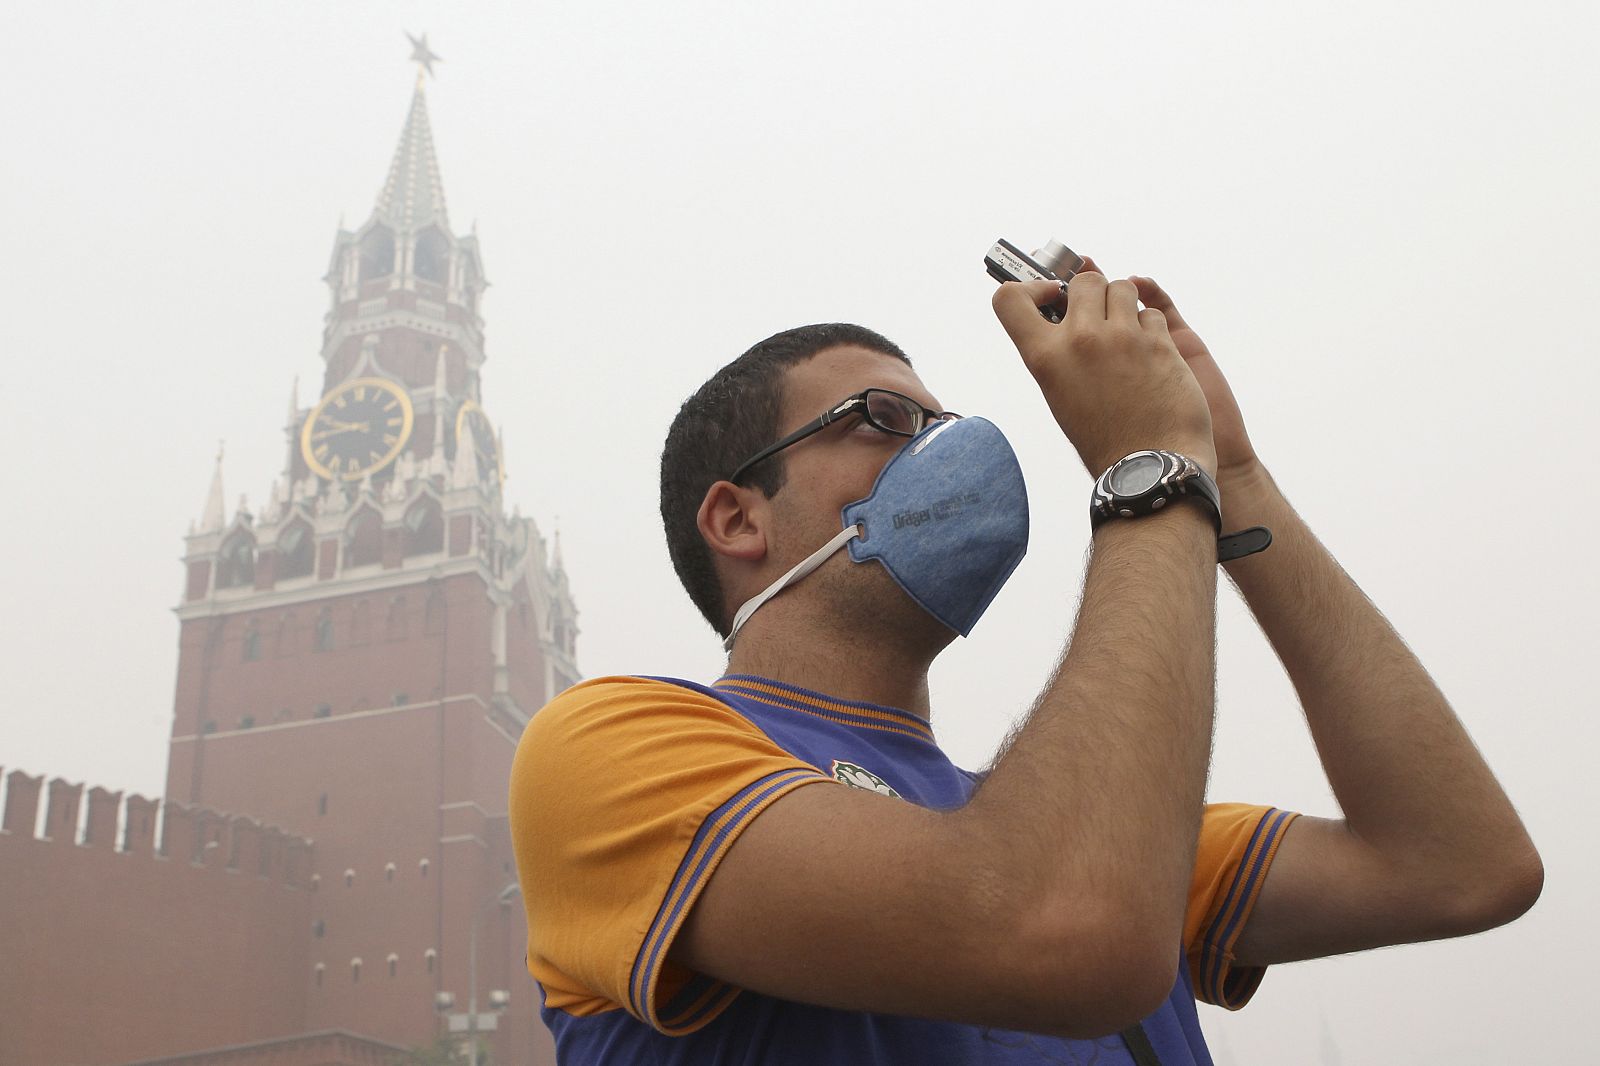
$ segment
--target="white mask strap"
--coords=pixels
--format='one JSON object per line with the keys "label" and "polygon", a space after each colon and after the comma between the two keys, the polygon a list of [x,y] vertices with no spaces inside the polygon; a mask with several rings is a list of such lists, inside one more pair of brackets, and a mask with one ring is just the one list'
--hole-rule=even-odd
{"label": "white mask strap", "polygon": [[739,631],[757,609],[786,588],[804,578],[821,565],[852,538],[861,535],[860,525],[851,525],[843,529],[824,545],[771,584],[762,592],[744,603],[735,615],[730,632],[723,644],[724,651],[731,651],[735,639]]}

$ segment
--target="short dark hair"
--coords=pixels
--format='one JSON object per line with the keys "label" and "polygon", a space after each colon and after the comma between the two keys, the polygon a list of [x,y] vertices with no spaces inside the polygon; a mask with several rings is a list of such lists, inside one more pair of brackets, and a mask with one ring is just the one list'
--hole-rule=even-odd
{"label": "short dark hair", "polygon": [[[719,634],[726,637],[731,624],[712,556],[697,527],[697,513],[709,487],[732,473],[739,464],[778,438],[786,370],[828,349],[855,345],[911,363],[900,347],[874,331],[845,322],[798,326],[762,340],[716,373],[682,404],[667,434],[660,465],[660,505],[669,554],[675,570],[696,607]],[[784,455],[779,453],[752,468],[741,480],[771,498],[785,483]]]}

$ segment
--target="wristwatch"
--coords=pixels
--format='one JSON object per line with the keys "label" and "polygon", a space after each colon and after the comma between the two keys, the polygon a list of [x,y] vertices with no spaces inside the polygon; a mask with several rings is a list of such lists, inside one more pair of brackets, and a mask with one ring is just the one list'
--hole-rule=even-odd
{"label": "wristwatch", "polygon": [[[1091,499],[1090,514],[1092,530],[1114,519],[1132,519],[1155,513],[1177,500],[1192,500],[1206,510],[1220,535],[1221,529],[1220,493],[1213,478],[1194,459],[1175,452],[1154,449],[1133,452],[1119,460],[1104,472],[1096,482]],[[1271,533],[1266,527],[1256,526],[1218,538],[1218,560],[1224,562],[1264,550],[1271,542]]]}

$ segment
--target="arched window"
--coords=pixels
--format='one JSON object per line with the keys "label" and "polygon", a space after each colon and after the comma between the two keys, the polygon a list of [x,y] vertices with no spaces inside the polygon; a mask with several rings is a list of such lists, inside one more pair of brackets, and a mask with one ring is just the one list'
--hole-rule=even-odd
{"label": "arched window", "polygon": [[388,977],[393,978],[397,975],[398,955],[394,953],[387,955]]}
{"label": "arched window", "polygon": [[255,661],[261,659],[261,637],[258,620],[252,619],[247,623],[243,638],[242,657],[244,661]]}
{"label": "arched window", "polygon": [[274,654],[278,657],[286,657],[295,654],[298,650],[298,632],[294,612],[290,611],[284,614],[280,620],[276,631]]}
{"label": "arched window", "polygon": [[386,226],[376,226],[360,241],[359,282],[392,274],[394,269],[395,247],[393,234]]}
{"label": "arched window", "polygon": [[386,639],[391,640],[404,639],[407,635],[407,606],[404,594],[393,597],[389,602],[386,619]]}
{"label": "arched window", "polygon": [[442,284],[447,283],[449,266],[449,242],[437,228],[429,227],[418,236],[414,250],[413,270],[418,278]]}
{"label": "arched window", "polygon": [[404,517],[404,555],[408,557],[442,552],[444,544],[444,524],[439,503],[431,498],[424,498],[411,508]]}
{"label": "arched window", "polygon": [[227,540],[224,544],[218,561],[217,585],[219,589],[254,585],[255,544],[253,538],[244,533],[239,533]]}
{"label": "arched window", "polygon": [[370,640],[371,626],[369,600],[363,599],[356,602],[352,610],[350,641],[352,645],[364,645]]}
{"label": "arched window", "polygon": [[426,950],[424,954],[426,971],[430,974],[434,972],[437,956],[437,951],[431,948]]}
{"label": "arched window", "polygon": [[328,651],[333,649],[334,643],[333,623],[330,608],[323,607],[315,622],[314,651]]}
{"label": "arched window", "polygon": [[363,963],[361,957],[354,957],[351,961],[352,983],[359,982]]}
{"label": "arched window", "polygon": [[322,987],[324,974],[326,968],[324,963],[317,963],[314,968],[314,979],[316,987]]}
{"label": "arched window", "polygon": [[378,513],[369,508],[363,508],[351,520],[346,529],[344,566],[348,568],[375,564],[381,561],[382,547],[382,522]]}
{"label": "arched window", "polygon": [[276,581],[309,576],[313,572],[314,558],[314,547],[311,527],[305,521],[296,521],[288,526],[278,538],[276,567],[274,577]]}

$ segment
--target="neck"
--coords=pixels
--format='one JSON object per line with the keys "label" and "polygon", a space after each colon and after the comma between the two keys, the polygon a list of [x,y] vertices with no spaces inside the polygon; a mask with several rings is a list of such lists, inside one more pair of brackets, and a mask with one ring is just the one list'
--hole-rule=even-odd
{"label": "neck", "polygon": [[927,641],[887,638],[882,632],[866,635],[840,627],[799,625],[777,613],[763,617],[767,607],[742,628],[728,661],[727,673],[757,675],[835,697],[899,708],[929,721],[931,713],[927,680],[928,668],[943,643],[936,643],[930,652]]}

